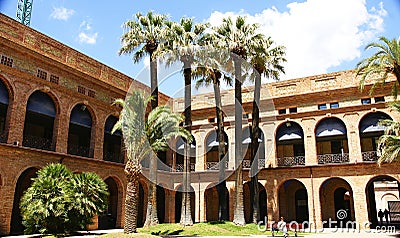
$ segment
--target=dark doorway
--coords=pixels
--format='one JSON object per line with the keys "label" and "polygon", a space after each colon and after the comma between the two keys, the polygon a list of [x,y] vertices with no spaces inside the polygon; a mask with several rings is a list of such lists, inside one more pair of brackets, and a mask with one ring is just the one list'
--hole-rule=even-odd
{"label": "dark doorway", "polygon": [[108,207],[107,211],[103,214],[98,216],[98,228],[101,229],[112,229],[116,228],[116,222],[118,215],[118,187],[115,181],[111,178],[107,178],[105,181],[108,187],[109,197],[108,203]]}
{"label": "dark doorway", "polygon": [[159,223],[164,223],[165,221],[165,192],[164,188],[160,185],[157,185],[157,214]]}
{"label": "dark doorway", "polygon": [[36,172],[37,174],[38,169],[34,168],[29,168],[22,173],[18,179],[15,190],[14,197],[12,213],[11,219],[10,230],[10,234],[15,235],[23,234],[24,230],[24,225],[23,227],[22,220],[21,211],[19,206],[21,198],[22,197],[24,192],[29,188],[32,183],[32,178],[38,177],[37,176]]}
{"label": "dark doorway", "polygon": [[[182,186],[179,186],[176,192],[175,197],[175,222],[178,223],[180,222],[182,205]],[[189,191],[190,197],[191,214],[193,222],[195,222],[195,193],[193,188],[191,186],[190,189],[190,193]]]}

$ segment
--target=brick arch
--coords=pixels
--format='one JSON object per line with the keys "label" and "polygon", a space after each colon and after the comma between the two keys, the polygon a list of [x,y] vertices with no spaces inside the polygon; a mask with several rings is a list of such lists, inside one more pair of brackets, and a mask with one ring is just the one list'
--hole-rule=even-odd
{"label": "brick arch", "polygon": [[376,113],[380,113],[384,114],[393,120],[393,116],[390,115],[386,112],[382,110],[375,110],[373,111],[368,111],[364,112],[360,117],[359,115],[359,118],[357,122],[357,128],[359,128],[361,122],[367,115]]}
{"label": "brick arch", "polygon": [[[321,185],[319,189],[321,209],[321,215],[322,221],[329,221],[330,218],[333,221],[340,221],[338,214],[339,210],[346,210],[346,216],[343,224],[346,224],[346,221],[355,221],[354,198],[353,186],[346,179],[337,177],[333,177],[325,180]],[[347,191],[342,197],[337,198],[337,192],[342,191],[340,190]]]}
{"label": "brick arch", "polygon": [[7,90],[8,94],[8,98],[9,102],[8,103],[5,121],[5,124],[3,138],[0,138],[1,143],[2,142],[6,142],[9,136],[10,120],[12,119],[10,119],[12,108],[14,107],[15,101],[15,92],[16,90],[12,80],[11,80],[5,75],[1,75],[0,73],[0,83],[3,83]]}
{"label": "brick arch", "polygon": [[69,105],[67,110],[68,120],[70,120],[70,118],[72,111],[75,107],[76,106],[81,104],[84,105],[89,112],[91,116],[92,120],[92,127],[94,130],[96,126],[97,127],[98,118],[96,113],[94,109],[90,104],[85,101],[78,101]]}
{"label": "brick arch", "polygon": [[[374,186],[374,182],[385,182],[383,181],[397,182],[394,184],[392,184],[387,187],[386,188],[386,193],[382,194],[385,195],[390,193],[392,194],[397,193],[397,197],[399,196],[400,192],[399,188],[400,184],[399,180],[395,176],[388,174],[381,174],[373,176],[365,183],[365,193],[367,205],[368,220],[371,224],[371,228],[375,228],[379,223],[378,219],[377,214],[378,207],[381,208],[377,203],[376,198],[376,192]],[[379,189],[382,191],[382,188]],[[383,208],[382,211],[384,210]]]}
{"label": "brick arch", "polygon": [[309,193],[304,183],[297,179],[287,179],[279,184],[278,189],[278,195],[279,217],[283,216],[286,221],[296,221],[299,223],[306,221],[308,221],[309,217],[309,212],[308,201]]}
{"label": "brick arch", "polygon": [[61,108],[59,95],[53,91],[51,90],[47,91],[42,88],[44,87],[36,87],[34,88],[33,88],[27,93],[25,98],[24,101],[27,107],[28,100],[32,95],[32,94],[38,91],[46,94],[51,98],[54,104],[56,111],[56,118],[61,112]]}
{"label": "brick arch", "polygon": [[[123,192],[124,190],[120,180],[117,176],[107,176],[104,180],[104,182],[111,180],[116,186],[117,194],[110,194],[108,210],[105,214],[101,215],[99,215],[98,220],[99,225],[98,226],[99,229],[107,229],[120,227],[122,226],[121,221],[121,216],[123,212],[122,210],[123,198]],[[112,192],[110,193],[114,192],[116,191],[110,191]]]}
{"label": "brick arch", "polygon": [[323,117],[316,121],[314,129],[314,135],[316,132],[316,130],[322,121],[323,121],[330,118],[336,119],[343,123],[345,127],[347,133],[349,127],[343,119],[336,116],[326,116],[324,117]]}

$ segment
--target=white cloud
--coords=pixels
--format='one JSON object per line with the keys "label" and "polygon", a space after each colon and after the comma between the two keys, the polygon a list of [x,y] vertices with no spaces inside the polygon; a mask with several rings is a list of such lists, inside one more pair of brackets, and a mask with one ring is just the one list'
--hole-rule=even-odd
{"label": "white cloud", "polygon": [[84,32],[80,32],[78,36],[79,38],[79,42],[81,43],[92,44],[96,44],[97,39],[98,35],[98,33],[94,33],[90,34]]}
{"label": "white cloud", "polygon": [[322,73],[326,73],[329,68],[339,65],[344,62],[353,60],[360,56],[364,45],[372,40],[380,33],[384,30],[383,25],[383,17],[387,14],[383,7],[383,2],[368,10],[365,0],[354,0],[350,1],[346,0],[307,0],[306,2],[300,3],[294,2],[287,5],[288,11],[280,12],[274,7],[264,10],[260,13],[253,15],[245,14],[242,12],[235,13],[231,12],[222,13],[217,11],[212,13],[209,19],[212,25],[217,25],[221,23],[222,19],[227,16],[247,15],[248,21],[259,23],[263,33],[272,37],[277,44],[286,46],[287,50],[286,57],[288,61],[285,68],[286,74],[283,79],[300,77]]}
{"label": "white cloud", "polygon": [[72,9],[68,9],[64,7],[58,7],[60,8],[54,7],[52,13],[51,12],[50,17],[54,19],[67,21],[73,14],[74,16],[75,11]]}
{"label": "white cloud", "polygon": [[79,42],[81,43],[92,44],[96,44],[97,40],[98,34],[97,32],[92,33],[92,28],[90,23],[86,21],[82,21],[82,22],[79,27],[80,33],[78,34]]}

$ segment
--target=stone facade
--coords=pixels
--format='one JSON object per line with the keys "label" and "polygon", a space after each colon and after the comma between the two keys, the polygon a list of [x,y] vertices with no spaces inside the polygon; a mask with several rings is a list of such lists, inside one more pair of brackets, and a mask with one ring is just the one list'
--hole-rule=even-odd
{"label": "stone facade", "polygon": [[[376,219],[375,190],[379,190],[377,184],[387,181],[397,183],[400,179],[396,165],[384,165],[380,167],[376,164],[377,152],[374,138],[381,132],[370,123],[377,116],[400,120],[400,115],[388,107],[387,103],[393,100],[390,93],[393,81],[375,90],[373,96],[369,95],[370,82],[362,93],[358,88],[359,80],[351,70],[323,75],[319,75],[263,85],[261,91],[261,119],[260,128],[264,135],[260,138],[259,173],[261,215],[267,217],[268,221],[277,221],[280,216],[285,216],[287,220],[308,221],[315,223],[317,227],[323,226],[322,222],[328,219],[338,220],[337,214],[338,210],[346,210],[346,219],[361,222],[369,221],[374,224]],[[22,232],[18,214],[19,199],[37,170],[50,163],[64,163],[74,172],[91,171],[97,173],[109,184],[112,196],[109,212],[113,221],[104,222],[100,216],[89,229],[116,227],[123,227],[124,200],[126,183],[123,171],[124,165],[115,161],[107,161],[105,152],[107,119],[111,116],[118,116],[120,108],[110,104],[116,98],[124,98],[130,86],[148,91],[148,87],[48,37],[5,16],[0,14],[0,82],[8,92],[8,102],[0,105],[6,108],[0,119],[4,118],[4,129],[0,128],[0,235]],[[193,133],[196,143],[193,153],[195,158],[191,177],[193,218],[196,222],[211,221],[218,218],[218,192],[215,187],[218,181],[218,172],[215,162],[215,148],[210,144],[216,140],[210,140],[216,128],[213,94],[193,95]],[[180,207],[179,196],[182,179],[178,140],[172,140],[158,174],[158,193],[159,217],[162,222],[179,222]],[[47,149],[39,148],[26,143],[29,102],[35,91],[49,96],[55,108],[51,138],[51,146]],[[229,193],[229,218],[233,220],[235,151],[234,137],[233,90],[222,91],[223,108],[226,115],[224,122],[227,141],[227,152],[226,189]],[[72,122],[71,115],[77,105],[90,113],[91,122],[88,149],[92,152],[85,156],[69,153]],[[141,181],[139,223],[143,222],[147,203],[148,169],[144,166]],[[250,162],[244,157],[244,191],[246,219],[250,219]],[[249,87],[243,90],[244,112],[243,128],[247,128],[251,120],[251,102],[253,89]],[[176,112],[183,112],[183,98],[172,99],[161,93],[161,102],[170,104]]]}

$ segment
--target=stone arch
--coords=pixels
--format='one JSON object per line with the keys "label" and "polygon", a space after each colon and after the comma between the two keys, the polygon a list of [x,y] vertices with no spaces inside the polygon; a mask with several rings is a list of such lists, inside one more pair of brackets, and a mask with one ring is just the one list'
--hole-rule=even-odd
{"label": "stone arch", "polygon": [[[253,207],[251,204],[253,203],[252,198],[252,190],[251,181],[247,181],[249,182],[244,183],[243,188],[244,211],[244,212],[246,223],[252,223],[253,221],[252,215],[253,213]],[[262,222],[264,219],[267,215],[267,195],[265,187],[259,182],[258,181],[259,191],[259,212],[260,210],[259,218]]]}
{"label": "stone arch", "polygon": [[344,227],[347,221],[355,221],[354,202],[353,191],[351,185],[343,178],[334,177],[326,180],[321,184],[319,191],[320,195],[321,211],[321,215],[322,221],[337,221],[337,227]]}
{"label": "stone arch", "polygon": [[318,162],[318,164],[325,164],[340,163],[349,162],[349,152],[347,134],[347,128],[344,122],[340,119],[336,117],[325,117],[318,121],[315,127],[315,132]]}
{"label": "stone arch", "polygon": [[115,162],[120,163],[124,163],[124,155],[122,151],[122,133],[120,130],[116,131],[112,134],[112,130],[115,124],[118,120],[118,118],[113,115],[109,115],[106,120],[104,125],[104,129],[103,152],[103,159],[107,161]]}
{"label": "stone arch", "polygon": [[378,140],[380,136],[384,134],[385,127],[378,125],[379,120],[392,119],[389,115],[383,112],[379,111],[369,112],[365,114],[360,118],[358,126],[359,133],[362,158],[363,161],[376,161],[378,158],[377,153],[379,150],[379,145],[377,145]]}
{"label": "stone arch", "polygon": [[300,181],[296,179],[290,179],[283,182],[279,187],[278,191],[279,217],[283,216],[286,221],[295,221],[299,223],[302,223],[309,220],[308,195],[307,189],[304,184]]}
{"label": "stone arch", "polygon": [[[206,170],[219,170],[219,162],[218,149],[219,139],[217,135],[217,130],[211,130],[205,137],[204,143],[205,152],[204,157],[205,155]],[[226,169],[228,164],[229,158],[229,152],[228,154],[229,146],[229,142],[228,137],[225,131],[223,132],[224,136],[225,152],[224,157],[225,162],[225,167]]]}
{"label": "stone arch", "polygon": [[[247,126],[242,129],[242,149],[244,158],[243,161],[243,168],[250,168],[251,166],[250,160],[251,158],[251,142],[252,128],[251,126]],[[265,166],[265,139],[263,130],[259,127],[259,136],[258,140],[259,146],[256,155],[257,160],[256,160],[252,163],[258,163],[258,168],[264,168]]]}
{"label": "stone arch", "polygon": [[39,169],[35,167],[31,167],[26,169],[19,175],[16,183],[15,186],[14,198],[11,219],[10,230],[10,234],[23,234],[24,228],[22,224],[22,219],[21,212],[19,207],[20,201],[22,197],[24,192],[29,188],[32,183],[31,179],[37,177],[36,173]]}
{"label": "stone arch", "polygon": [[278,166],[288,166],[305,165],[305,156],[304,135],[304,131],[300,124],[296,122],[292,121],[285,121],[276,127],[275,136],[276,154]]}
{"label": "stone arch", "polygon": [[[175,149],[173,150],[175,154],[175,171],[179,172],[183,172],[184,158],[184,146],[185,142],[181,137],[177,137],[175,143]],[[193,140],[190,144],[190,171],[195,171],[196,157],[196,140],[194,136],[192,136]]]}
{"label": "stone arch", "polygon": [[95,126],[93,126],[95,123],[94,114],[92,109],[84,103],[76,104],[75,105],[70,112],[70,116],[68,138],[68,153],[71,154],[86,157],[93,157],[94,153],[94,136]]}
{"label": "stone arch", "polygon": [[8,133],[8,129],[10,114],[10,110],[9,109],[14,100],[14,91],[13,86],[9,83],[10,82],[1,76],[0,77],[0,143],[6,143],[7,141]]}
{"label": "stone arch", "polygon": [[103,214],[98,215],[98,229],[113,229],[117,227],[117,221],[118,215],[119,217],[121,213],[119,210],[119,204],[121,203],[119,194],[120,194],[118,183],[114,178],[111,176],[104,180],[108,187],[109,196],[108,205],[107,211]]}
{"label": "stone arch", "polygon": [[385,205],[385,200],[382,199],[385,194],[392,194],[397,195],[397,198],[399,198],[400,190],[400,184],[398,180],[393,177],[389,175],[377,175],[370,179],[367,184],[365,189],[366,195],[367,204],[368,218],[372,228],[375,228],[379,223],[378,212],[381,208],[383,212],[387,207],[387,202]]}
{"label": "stone arch", "polygon": [[23,146],[45,150],[54,151],[55,147],[56,137],[56,118],[58,118],[60,108],[55,96],[47,92],[37,90],[32,92],[29,96],[27,100],[23,134]]}
{"label": "stone arch", "polygon": [[[184,185],[180,184],[176,186],[175,195],[175,222],[178,223],[180,222],[182,205],[182,188],[183,186]],[[195,196],[195,192],[194,188],[190,185],[190,190],[189,195],[190,193],[190,198],[191,214],[193,222],[195,221],[195,201],[196,197]]]}

